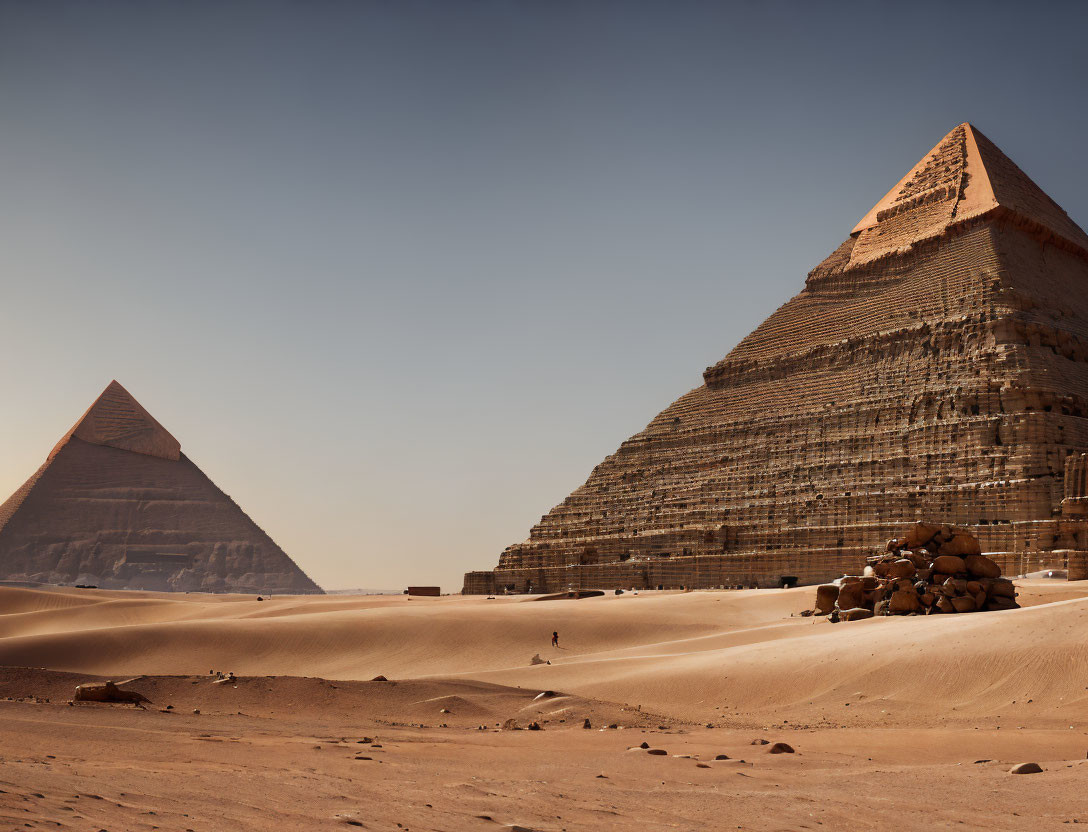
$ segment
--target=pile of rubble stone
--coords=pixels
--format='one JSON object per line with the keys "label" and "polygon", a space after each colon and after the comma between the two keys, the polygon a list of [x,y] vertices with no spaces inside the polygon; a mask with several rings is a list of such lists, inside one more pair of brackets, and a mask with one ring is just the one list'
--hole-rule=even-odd
{"label": "pile of rubble stone", "polygon": [[1001,577],[1001,567],[982,553],[978,540],[967,530],[946,525],[919,523],[910,529],[906,536],[888,541],[884,551],[869,557],[863,575],[845,576],[837,583],[818,586],[815,614],[830,615],[833,620],[855,620],[880,615],[907,615],[1004,610],[1018,608],[1015,587],[1011,581]]}

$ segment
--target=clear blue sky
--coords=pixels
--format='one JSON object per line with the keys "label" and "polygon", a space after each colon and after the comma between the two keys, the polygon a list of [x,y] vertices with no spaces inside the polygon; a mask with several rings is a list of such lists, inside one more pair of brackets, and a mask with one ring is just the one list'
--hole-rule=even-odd
{"label": "clear blue sky", "polygon": [[0,243],[3,271],[0,323],[5,395],[0,412],[0,500],[22,482],[110,379],[117,378],[181,441],[184,450],[324,587],[399,587],[411,581],[458,589],[463,571],[487,567],[624,439],[701,380],[700,373],[802,286],[806,272],[844,239],[856,221],[946,132],[965,119],[979,127],[1083,226],[1088,225],[1088,48],[1088,3],[923,3],[467,2],[56,2],[0,2]]}

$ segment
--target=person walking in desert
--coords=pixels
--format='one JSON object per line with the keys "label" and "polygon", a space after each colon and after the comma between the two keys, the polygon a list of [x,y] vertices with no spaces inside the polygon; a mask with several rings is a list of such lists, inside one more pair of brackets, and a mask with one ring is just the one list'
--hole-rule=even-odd
{"label": "person walking in desert", "polygon": [[559,644],[558,643],[558,631],[553,631],[551,642],[552,646],[558,648]]}

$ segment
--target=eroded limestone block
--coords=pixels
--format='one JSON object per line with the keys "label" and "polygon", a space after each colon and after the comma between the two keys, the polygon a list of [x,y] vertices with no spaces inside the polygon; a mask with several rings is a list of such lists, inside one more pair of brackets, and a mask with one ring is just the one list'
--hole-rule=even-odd
{"label": "eroded limestone block", "polygon": [[1001,568],[991,559],[981,554],[970,554],[965,559],[965,566],[968,572],[975,577],[995,579],[1001,577]]}

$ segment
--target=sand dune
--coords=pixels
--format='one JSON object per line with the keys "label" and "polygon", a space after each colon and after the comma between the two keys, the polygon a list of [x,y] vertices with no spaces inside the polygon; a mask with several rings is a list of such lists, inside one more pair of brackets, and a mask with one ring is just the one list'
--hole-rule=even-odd
{"label": "sand dune", "polygon": [[[1033,699],[1033,711],[1060,719],[1088,703],[1088,650],[1082,636],[1088,629],[1088,587],[1037,580],[1021,587],[1025,609],[979,615],[890,618],[836,625],[795,615],[811,601],[812,590],[657,593],[527,603],[521,598],[285,597],[258,602],[252,597],[1,588],[0,663],[108,675],[203,674],[215,668],[243,675],[319,676],[334,679],[458,677],[512,685],[558,688],[599,698],[640,704],[659,712],[699,721],[720,717],[722,705],[748,712],[789,708],[797,717],[812,720],[910,719],[917,712],[941,711],[950,720],[1007,713],[1012,699]],[[534,652],[550,660],[552,665],[528,666]],[[561,631],[560,650],[548,644],[552,628]],[[848,715],[842,714],[844,697],[855,697]]]}
{"label": "sand dune", "polygon": [[[1036,579],[1020,583],[1022,610],[984,614],[883,619],[837,624],[796,614],[812,603],[813,589],[643,594],[568,600],[319,596],[269,598],[0,586],[0,822],[18,828],[311,830],[315,828],[537,830],[895,828],[1023,829],[1086,821],[1078,785],[1086,769],[1088,688],[1088,586]],[[80,681],[127,677],[152,703],[142,710],[129,705],[65,704]],[[798,753],[773,756],[752,740],[787,740]],[[1007,771],[1025,759],[1045,769],[1027,783]],[[506,719],[542,724],[540,732],[501,730]],[[216,685],[210,671],[233,671],[239,678]],[[650,757],[639,742],[668,752]],[[552,664],[529,665],[537,652]],[[557,628],[561,648],[548,643]]]}

